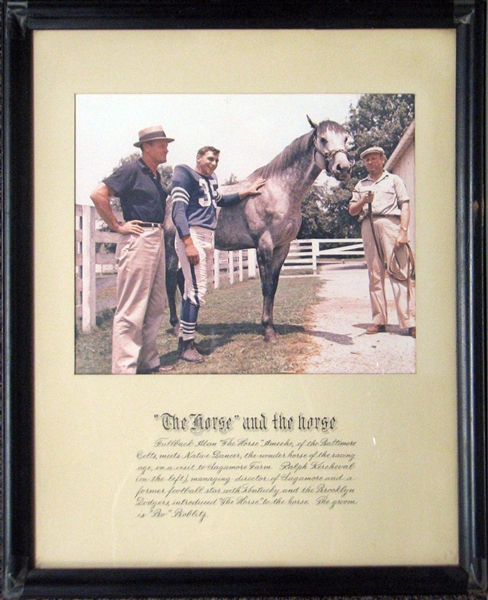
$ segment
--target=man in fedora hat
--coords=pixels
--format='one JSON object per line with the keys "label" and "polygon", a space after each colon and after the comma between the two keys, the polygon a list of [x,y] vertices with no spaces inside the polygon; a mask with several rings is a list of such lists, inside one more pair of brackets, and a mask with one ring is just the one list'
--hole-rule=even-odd
{"label": "man in fedora hat", "polygon": [[413,279],[413,256],[408,245],[408,232],[410,216],[409,196],[403,181],[398,175],[390,173],[384,169],[386,158],[384,150],[377,145],[363,151],[360,156],[368,172],[368,176],[357,183],[349,207],[349,213],[354,216],[359,215],[369,278],[369,290],[372,309],[373,323],[366,329],[366,333],[372,335],[385,332],[388,320],[385,290],[385,277],[388,272],[392,288],[400,327],[406,329],[409,335],[416,338],[415,305],[415,289]]}
{"label": "man in fedora hat", "polygon": [[[168,146],[175,139],[167,137],[161,126],[153,126],[139,132],[139,139],[133,145],[141,149],[142,155],[138,160],[122,165],[96,187],[91,196],[99,215],[112,230],[120,234],[121,239],[118,246],[117,303],[113,324],[112,351],[112,374],[165,373],[173,367],[161,366],[156,340],[166,303],[165,278],[165,258],[163,225],[165,214],[167,193],[162,185],[158,166],[166,162]],[[124,223],[118,222],[111,208],[111,199],[114,195],[120,199]]]}

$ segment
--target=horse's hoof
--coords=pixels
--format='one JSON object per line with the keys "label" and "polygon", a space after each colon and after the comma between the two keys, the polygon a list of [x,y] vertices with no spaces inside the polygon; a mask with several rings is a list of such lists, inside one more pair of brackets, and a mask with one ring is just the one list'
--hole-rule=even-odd
{"label": "horse's hoof", "polygon": [[265,334],[264,338],[266,342],[271,343],[277,343],[278,341],[279,336],[278,335],[275,331],[267,331]]}

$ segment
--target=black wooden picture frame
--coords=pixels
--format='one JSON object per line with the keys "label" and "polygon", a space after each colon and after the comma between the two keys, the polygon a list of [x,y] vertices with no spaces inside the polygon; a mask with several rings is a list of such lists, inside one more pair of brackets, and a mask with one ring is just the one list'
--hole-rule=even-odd
{"label": "black wooden picture frame", "polygon": [[[14,2],[3,1],[3,167],[3,289],[4,493],[4,556],[3,595],[8,598],[26,597],[65,598],[88,597],[291,596],[460,594],[487,589],[487,523],[486,316],[486,209],[484,201],[486,153],[485,145],[486,3],[480,0],[452,0],[444,2],[370,2],[355,0],[340,3],[282,2],[209,2],[203,5],[191,0],[157,2],[88,0]],[[34,565],[34,528],[33,347],[33,283],[35,260],[33,253],[33,99],[32,35],[35,30],[116,29],[207,29],[362,29],[447,28],[457,30],[456,91],[457,300],[459,487],[460,562],[458,566],[386,567],[329,567],[178,569],[36,569]]]}

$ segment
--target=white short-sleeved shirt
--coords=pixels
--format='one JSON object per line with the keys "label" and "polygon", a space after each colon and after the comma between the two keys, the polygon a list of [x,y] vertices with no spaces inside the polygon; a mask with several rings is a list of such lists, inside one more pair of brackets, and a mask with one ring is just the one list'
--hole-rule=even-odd
{"label": "white short-sleeved shirt", "polygon": [[360,194],[370,191],[374,192],[374,198],[371,205],[365,204],[359,214],[361,220],[367,215],[367,207],[371,206],[373,216],[401,216],[401,205],[405,202],[409,202],[410,199],[404,183],[400,177],[385,170],[380,178],[375,181],[369,176],[361,180],[356,184],[351,203],[359,200]]}

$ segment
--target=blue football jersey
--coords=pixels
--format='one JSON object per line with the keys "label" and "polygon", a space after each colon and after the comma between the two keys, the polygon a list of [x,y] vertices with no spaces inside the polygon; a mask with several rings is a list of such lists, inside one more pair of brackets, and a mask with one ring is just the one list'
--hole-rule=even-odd
{"label": "blue football jersey", "polygon": [[221,195],[218,191],[218,182],[216,176],[207,177],[186,165],[179,165],[175,167],[172,182],[172,217],[180,238],[189,235],[189,227],[198,226],[213,230],[217,227],[217,206],[233,205],[239,201],[239,193]]}

